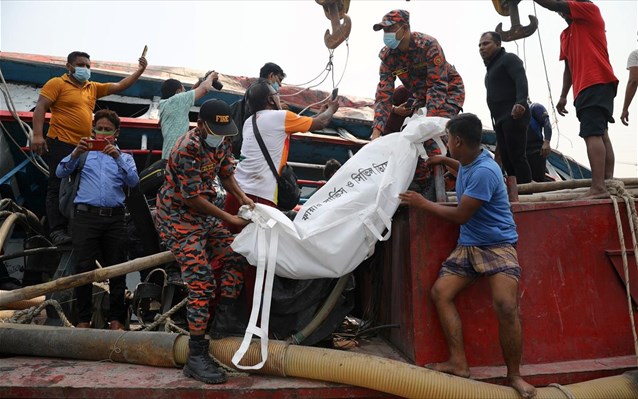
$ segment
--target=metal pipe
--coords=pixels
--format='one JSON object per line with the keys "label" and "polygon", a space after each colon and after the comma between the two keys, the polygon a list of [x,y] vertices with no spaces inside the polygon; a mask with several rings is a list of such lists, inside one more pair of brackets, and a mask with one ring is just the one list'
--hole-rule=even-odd
{"label": "metal pipe", "polygon": [[81,329],[62,327],[1,323],[0,328],[0,353],[19,355],[38,356],[102,361],[107,360],[116,362],[167,367],[176,367],[173,351],[178,334],[160,334],[153,332],[114,331],[95,329]]}
{"label": "metal pipe", "polygon": [[[149,154],[156,155],[161,155],[163,151],[159,150],[139,149],[123,149],[122,152],[125,153],[136,155],[145,155]],[[20,147],[25,151],[30,151],[30,147]]]}
{"label": "metal pipe", "polygon": [[324,165],[307,163],[295,162],[287,162],[291,167],[296,168],[296,167],[301,168],[312,169],[323,170],[325,166]]}
{"label": "metal pipe", "polygon": [[447,196],[445,188],[444,169],[443,165],[434,165],[434,174],[435,194],[437,202],[447,202]]}

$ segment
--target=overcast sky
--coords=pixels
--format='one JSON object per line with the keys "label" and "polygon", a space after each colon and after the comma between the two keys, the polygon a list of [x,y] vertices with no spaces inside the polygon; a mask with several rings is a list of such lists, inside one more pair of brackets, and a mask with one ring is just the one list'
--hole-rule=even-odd
{"label": "overcast sky", "polygon": [[[260,67],[267,61],[279,63],[288,75],[287,83],[304,83],[319,75],[328,61],[328,52],[323,43],[324,32],[331,26],[321,7],[313,0],[266,1],[56,1],[0,0],[0,51],[63,56],[74,50],[87,51],[93,60],[136,62],[144,46],[149,45],[147,59],[151,65],[180,66],[205,70],[212,69],[231,75],[257,76]],[[413,0],[409,2],[397,0],[351,0],[349,13],[353,26],[349,42],[349,57],[344,43],[334,53],[336,80],[345,72],[339,93],[373,98],[378,80],[378,53],[382,46],[382,33],[372,31],[372,25],[391,9],[402,8],[410,10],[412,30],[427,33],[437,38],[444,50],[448,61],[456,66],[466,84],[465,111],[476,113],[487,127],[491,127],[485,96],[484,78],[485,68],[477,50],[481,32],[493,30],[500,21],[506,31],[510,26],[509,18],[498,15],[489,0]],[[616,124],[610,126],[610,135],[616,151],[616,176],[637,176],[638,98],[634,99],[630,112],[630,127],[625,127],[619,120],[628,74],[626,63],[629,53],[637,47],[638,0],[597,0],[606,23],[611,63],[620,82],[615,104]],[[526,62],[531,98],[549,107],[550,103],[539,39],[542,44],[554,103],[558,101],[562,79],[563,63],[558,61],[559,33],[567,25],[557,14],[538,7],[530,0],[523,0],[519,5],[522,23],[528,24],[528,15],[537,13],[540,31],[527,39],[503,44],[507,51],[516,53]],[[584,143],[578,136],[578,123],[569,93],[567,117],[558,117],[560,136],[555,132],[551,145],[588,166]],[[318,88],[330,91],[333,87],[329,79]]]}

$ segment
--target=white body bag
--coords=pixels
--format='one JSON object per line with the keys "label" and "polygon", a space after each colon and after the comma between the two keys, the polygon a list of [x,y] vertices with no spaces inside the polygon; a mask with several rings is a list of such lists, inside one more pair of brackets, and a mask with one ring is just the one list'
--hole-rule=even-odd
{"label": "white body bag", "polygon": [[[233,250],[245,256],[250,264],[257,267],[253,307],[244,340],[232,360],[233,364],[240,369],[260,369],[267,359],[268,325],[274,274],[294,279],[338,278],[351,272],[364,260],[373,254],[377,240],[388,240],[391,230],[391,218],[400,203],[398,194],[406,191],[413,178],[418,156],[426,156],[422,142],[433,138],[441,148],[445,148],[441,140],[448,118],[415,116],[408,121],[402,132],[384,136],[365,145],[335,173],[333,177],[304,204],[293,221],[275,208],[259,204],[248,215],[253,222],[245,227],[232,244]],[[253,335],[257,335],[261,341],[262,361],[254,366],[239,365],[250,344]],[[261,326],[256,326],[261,306]],[[261,305],[263,286],[263,307]]]}

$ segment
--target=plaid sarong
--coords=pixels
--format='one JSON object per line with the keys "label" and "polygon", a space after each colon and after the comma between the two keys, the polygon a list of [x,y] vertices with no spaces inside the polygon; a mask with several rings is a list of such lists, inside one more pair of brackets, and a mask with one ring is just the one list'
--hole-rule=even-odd
{"label": "plaid sarong", "polygon": [[518,263],[516,248],[511,244],[499,244],[490,246],[464,246],[458,245],[443,263],[438,276],[442,277],[446,275],[455,275],[463,277],[468,277],[473,279],[482,276],[491,276],[498,273],[504,273],[517,281],[520,279],[521,269]]}

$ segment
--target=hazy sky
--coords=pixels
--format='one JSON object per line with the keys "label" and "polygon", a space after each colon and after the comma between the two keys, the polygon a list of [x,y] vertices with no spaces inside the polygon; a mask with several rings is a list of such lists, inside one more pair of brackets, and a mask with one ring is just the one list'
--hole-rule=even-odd
{"label": "hazy sky", "polygon": [[[260,67],[267,61],[279,63],[288,75],[287,83],[304,83],[319,75],[328,61],[328,52],[323,43],[324,32],[331,26],[321,7],[313,0],[265,1],[56,1],[0,0],[0,50],[4,51],[63,56],[74,50],[87,51],[94,60],[136,62],[145,44],[149,46],[147,58],[151,65],[180,66],[205,70],[212,69],[231,75],[257,76]],[[478,53],[478,43],[481,32],[494,29],[500,21],[509,30],[509,19],[498,15],[489,0],[413,0],[409,2],[396,0],[351,0],[349,14],[354,25],[349,41],[349,57],[344,43],[333,53],[336,79],[345,71],[339,93],[373,98],[378,80],[378,53],[382,46],[382,33],[372,31],[372,25],[391,9],[402,8],[410,10],[412,30],[427,33],[437,38],[444,49],[448,61],[455,65],[465,81],[466,89],[465,111],[476,113],[487,127],[491,127],[488,110],[485,102],[484,65]],[[616,176],[637,176],[638,98],[634,99],[630,112],[630,127],[625,127],[619,120],[628,74],[626,63],[629,53],[637,47],[638,0],[597,0],[606,23],[611,63],[620,82],[615,104],[616,124],[610,126],[610,135],[616,151]],[[554,103],[558,101],[561,88],[563,63],[558,61],[559,34],[567,25],[558,15],[533,4],[532,0],[524,0],[519,4],[522,22],[528,24],[528,15],[536,13],[539,20],[539,31],[528,39],[503,44],[507,51],[516,53],[526,62],[531,98],[549,107],[549,93],[539,42],[541,37]],[[555,132],[551,145],[588,166],[584,143],[578,136],[578,123],[569,93],[567,117],[558,117],[560,136]],[[327,80],[318,88],[331,91],[332,84]]]}

